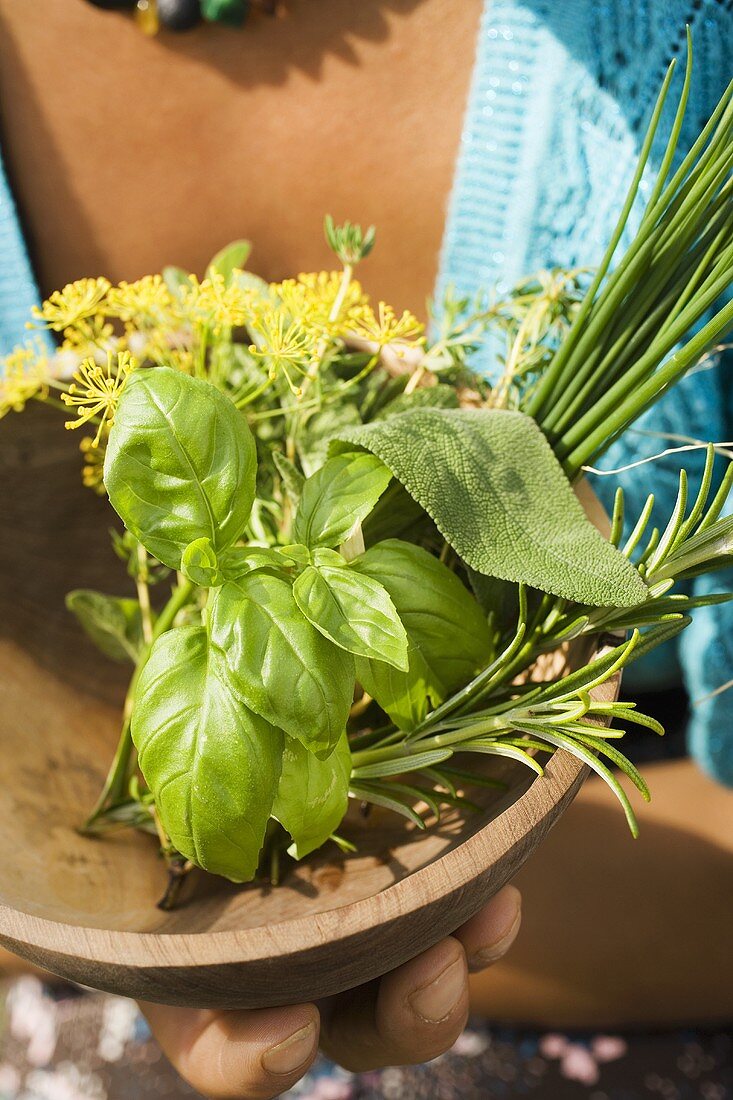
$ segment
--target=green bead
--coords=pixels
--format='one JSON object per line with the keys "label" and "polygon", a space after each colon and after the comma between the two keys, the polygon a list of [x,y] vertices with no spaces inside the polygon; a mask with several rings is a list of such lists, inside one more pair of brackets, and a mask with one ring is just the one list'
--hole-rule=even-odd
{"label": "green bead", "polygon": [[232,26],[241,26],[246,20],[250,10],[250,0],[201,0],[201,12],[205,20],[212,22],[220,22]]}

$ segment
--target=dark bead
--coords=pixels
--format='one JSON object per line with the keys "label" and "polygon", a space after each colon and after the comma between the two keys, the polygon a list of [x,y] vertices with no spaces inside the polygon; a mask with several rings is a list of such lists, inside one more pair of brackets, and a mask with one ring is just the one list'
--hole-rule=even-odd
{"label": "dark bead", "polygon": [[169,30],[182,31],[190,29],[197,25],[201,19],[200,0],[158,0],[157,5],[158,15],[162,26]]}
{"label": "dark bead", "polygon": [[131,10],[135,8],[136,0],[88,0],[88,2],[97,7],[109,10]]}

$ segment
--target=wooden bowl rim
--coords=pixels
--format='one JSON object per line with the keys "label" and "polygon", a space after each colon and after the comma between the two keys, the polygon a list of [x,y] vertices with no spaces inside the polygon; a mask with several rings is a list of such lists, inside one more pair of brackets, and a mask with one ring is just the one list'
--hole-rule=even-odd
{"label": "wooden bowl rim", "polygon": [[[371,895],[321,912],[280,921],[270,927],[195,932],[133,932],[70,924],[0,905],[0,935],[28,947],[118,967],[167,968],[249,962],[313,950],[328,942],[341,941],[366,933],[375,921]],[[459,842],[432,861],[380,891],[380,925],[403,918],[420,910],[427,900],[438,901],[461,890],[489,866],[500,861],[547,818],[552,824],[558,815],[552,813],[588,768],[565,750],[558,750],[547,764],[543,778],[537,776],[522,795],[473,834]],[[619,674],[607,685],[617,691]],[[284,944],[297,944],[297,948],[283,950]]]}

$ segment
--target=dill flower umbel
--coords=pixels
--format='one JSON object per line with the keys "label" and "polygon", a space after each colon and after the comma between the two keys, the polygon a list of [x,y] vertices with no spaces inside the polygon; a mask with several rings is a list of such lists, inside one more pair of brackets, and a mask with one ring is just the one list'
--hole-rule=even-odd
{"label": "dill flower umbel", "polygon": [[97,278],[84,278],[68,284],[61,291],[54,291],[41,307],[33,307],[32,312],[35,317],[44,322],[46,327],[61,332],[68,327],[76,325],[79,321],[93,316],[104,311],[101,307],[111,286],[110,282],[104,277]]}
{"label": "dill flower umbel", "polygon": [[145,325],[161,325],[175,323],[174,299],[160,274],[144,277],[131,283],[121,281],[118,286],[110,288],[107,298],[107,313],[126,322],[135,322],[136,326]]}
{"label": "dill flower umbel", "polygon": [[62,394],[62,402],[76,409],[76,419],[65,422],[66,429],[75,429],[93,420],[99,424],[92,446],[98,446],[105,429],[112,424],[117,403],[129,375],[137,365],[128,352],[121,352],[114,356],[109,352],[106,365],[102,366],[90,358],[84,361],[74,375],[74,379],[67,393]]}
{"label": "dill flower umbel", "polygon": [[370,305],[366,304],[361,307],[351,326],[351,333],[355,336],[375,343],[381,347],[394,343],[401,343],[414,346],[423,343],[424,326],[413,314],[405,310],[399,317],[391,307],[380,300],[376,314]]}
{"label": "dill flower umbel", "polygon": [[79,448],[83,456],[84,463],[82,471],[82,479],[84,486],[91,489],[98,495],[104,495],[106,491],[103,482],[103,474],[106,443],[108,435],[108,427],[105,426],[101,436],[97,440],[87,435],[81,440]]}
{"label": "dill flower umbel", "polygon": [[279,373],[283,374],[292,392],[298,395],[300,390],[292,378],[291,371],[305,375],[316,351],[318,335],[305,327],[299,319],[291,320],[284,311],[270,304],[259,311],[250,323],[251,332],[259,338],[258,344],[253,344],[250,348],[251,354],[264,360],[270,376],[274,380]]}
{"label": "dill flower umbel", "polygon": [[270,289],[282,303],[284,310],[306,330],[316,333],[320,337],[324,336],[339,337],[349,330],[351,322],[368,301],[359,281],[352,279],[345,285],[343,272],[300,273],[297,278],[271,284]]}
{"label": "dill flower umbel", "polygon": [[4,359],[0,371],[0,419],[12,411],[22,412],[27,402],[33,398],[42,398],[47,395],[50,374],[48,358],[41,348],[29,344],[17,348]]}
{"label": "dill flower umbel", "polygon": [[190,275],[188,281],[182,288],[183,306],[183,315],[192,325],[202,325],[210,328],[216,335],[225,329],[237,328],[244,325],[248,317],[251,296],[249,292],[235,282],[228,283],[220,273],[216,272],[201,281],[194,275]]}

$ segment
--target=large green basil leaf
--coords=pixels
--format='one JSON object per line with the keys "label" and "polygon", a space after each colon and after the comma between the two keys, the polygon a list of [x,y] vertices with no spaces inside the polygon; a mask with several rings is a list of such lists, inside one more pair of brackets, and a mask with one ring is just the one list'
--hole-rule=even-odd
{"label": "large green basil leaf", "polygon": [[373,546],[352,564],[354,569],[380,582],[389,593],[407,632],[409,667],[406,672],[377,661],[362,659],[357,660],[357,677],[366,691],[374,698],[400,728],[409,730],[425,717],[429,705],[436,706],[455,688],[468,682],[489,658],[491,640],[486,619],[477,602],[456,576],[437,559],[420,547],[398,540],[389,540]]}
{"label": "large green basil leaf", "polygon": [[139,602],[135,599],[108,596],[92,590],[81,589],[69,592],[66,597],[66,607],[74,614],[87,635],[102,653],[114,660],[137,662],[143,641],[141,612]]}
{"label": "large green basil leaf", "polygon": [[284,740],[282,732],[245,707],[233,691],[223,657],[210,646],[204,627],[192,626],[173,629],[160,635],[140,676],[132,717],[132,735],[139,754],[141,770],[154,796],[161,821],[175,848],[202,868],[237,882],[250,881],[257,869],[259,855],[280,776]]}
{"label": "large green basil leaf", "polygon": [[355,676],[353,659],[331,644],[302,614],[295,601],[290,581],[263,571],[248,573],[225,584],[213,594],[209,607],[209,629],[212,642],[223,652],[236,690],[248,707],[304,744],[311,751],[327,757],[344,731],[353,697]]}
{"label": "large green basil leaf", "polygon": [[632,606],[646,599],[647,589],[634,567],[588,520],[550,446],[534,420],[522,413],[504,410],[448,410],[424,408],[339,433],[335,451],[344,451],[344,444],[362,447],[378,456],[433,519],[446,540],[469,566],[481,573],[510,581],[523,582],[537,589],[592,606]]}
{"label": "large green basil leaf", "polygon": [[301,859],[322,845],[339,826],[346,812],[351,771],[351,755],[347,736],[344,732],[327,761],[320,760],[294,739],[286,738],[280,782],[271,815],[278,820],[292,837],[293,843],[288,851],[294,858]]}
{"label": "large green basil leaf", "polygon": [[299,608],[315,627],[338,646],[354,654],[387,662],[403,670],[408,669],[407,646],[407,635],[393,603],[385,587],[372,578],[354,571],[344,563],[335,565],[316,563],[305,568],[295,581],[293,592]]}
{"label": "large green basil leaf", "polygon": [[333,547],[343,542],[358,523],[365,519],[389,484],[392,475],[385,465],[372,454],[354,453],[331,458],[314,474],[305,481],[293,530],[294,539],[310,547],[322,546]]}
{"label": "large green basil leaf", "polygon": [[127,527],[154,557],[172,568],[180,568],[182,555],[188,544],[206,537],[217,554],[240,537],[250,513],[255,491],[256,455],[254,439],[243,417],[228,398],[208,382],[162,367],[133,372],[121,395],[106,453],[104,480],[112,504]]}

